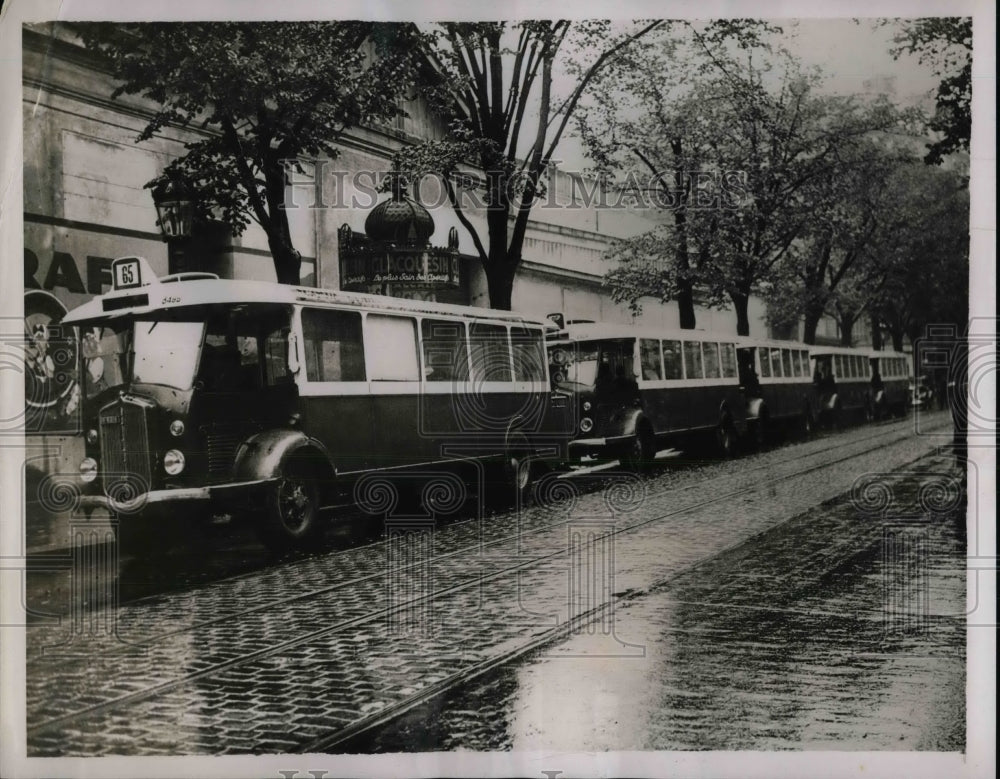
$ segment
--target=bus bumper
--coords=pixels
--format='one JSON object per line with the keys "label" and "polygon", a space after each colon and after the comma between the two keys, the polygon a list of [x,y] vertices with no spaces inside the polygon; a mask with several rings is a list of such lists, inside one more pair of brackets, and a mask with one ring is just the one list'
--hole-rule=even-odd
{"label": "bus bumper", "polygon": [[155,490],[144,493],[130,500],[120,501],[105,495],[85,495],[80,497],[79,506],[86,510],[101,509],[118,514],[139,514],[151,507],[175,504],[190,504],[205,503],[221,509],[250,505],[257,494],[277,479],[263,479],[208,486]]}
{"label": "bus bumper", "polygon": [[629,441],[631,436],[625,436],[585,438],[576,439],[569,442],[568,447],[569,456],[572,461],[588,455],[598,456],[602,453],[615,449]]}

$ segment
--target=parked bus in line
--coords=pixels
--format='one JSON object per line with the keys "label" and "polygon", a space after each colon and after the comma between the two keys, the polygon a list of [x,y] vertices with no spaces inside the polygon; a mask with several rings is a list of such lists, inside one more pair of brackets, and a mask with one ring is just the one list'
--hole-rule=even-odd
{"label": "parked bus in line", "polygon": [[747,430],[747,404],[737,362],[737,337],[689,330],[673,331],[594,323],[571,323],[548,335],[548,360],[553,389],[574,397],[578,429],[569,444],[571,459],[585,456],[619,459],[626,468],[638,469],[651,462],[659,448],[671,437],[692,433],[713,432],[723,453],[734,454],[738,439]]}
{"label": "parked bus in line", "polygon": [[69,313],[63,321],[80,329],[83,360],[85,455],[79,470],[85,489],[84,506],[109,508],[128,523],[160,506],[179,511],[198,507],[203,515],[253,515],[264,542],[278,549],[308,545],[320,529],[320,510],[336,505],[365,475],[456,466],[460,462],[490,463],[512,492],[525,493],[538,457],[568,424],[566,397],[550,393],[544,344],[545,323],[506,312],[262,282],[222,280],[208,274],[181,274],[156,280],[146,260],[131,256],[113,261],[113,289]]}
{"label": "parked bus in line", "polygon": [[745,389],[748,405],[748,427],[758,445],[765,445],[774,426],[794,424],[806,435],[813,431],[817,416],[814,404],[809,347],[798,342],[743,338],[737,345],[741,382]]}
{"label": "parked bus in line", "polygon": [[874,418],[874,403],[872,391],[872,373],[868,350],[845,347],[812,346],[809,351],[813,366],[813,387],[814,407],[818,410],[821,420],[834,427],[844,424],[849,416],[862,414],[867,421]]}
{"label": "parked bus in line", "polygon": [[877,419],[892,415],[899,416],[905,415],[912,391],[912,373],[909,356],[901,352],[873,350],[868,353],[871,369],[871,379],[874,417]]}

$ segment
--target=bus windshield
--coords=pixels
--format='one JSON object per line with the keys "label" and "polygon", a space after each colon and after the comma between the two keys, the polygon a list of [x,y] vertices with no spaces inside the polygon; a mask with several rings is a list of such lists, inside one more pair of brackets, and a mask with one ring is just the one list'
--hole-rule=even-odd
{"label": "bus windshield", "polygon": [[600,352],[598,343],[578,343],[576,344],[559,345],[549,349],[550,375],[555,385],[571,388],[575,385],[586,387],[595,386],[600,358]]}
{"label": "bus windshield", "polygon": [[133,323],[87,328],[82,337],[82,353],[84,361],[84,380],[87,397],[91,397],[109,388],[124,385],[128,379],[135,382],[162,385],[184,390],[192,386],[205,326],[204,322],[162,321],[137,321]]}

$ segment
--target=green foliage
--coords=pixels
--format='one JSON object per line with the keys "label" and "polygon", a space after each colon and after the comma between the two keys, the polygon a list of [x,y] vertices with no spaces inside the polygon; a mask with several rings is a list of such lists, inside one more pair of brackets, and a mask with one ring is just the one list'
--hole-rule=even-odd
{"label": "green foliage", "polygon": [[[455,213],[472,238],[486,273],[492,307],[510,308],[514,276],[519,265],[529,214],[536,201],[545,194],[545,175],[557,147],[581,97],[595,76],[632,44],[661,23],[635,22],[622,27],[603,20],[561,21],[451,22],[438,24],[424,39],[427,55],[437,69],[437,79],[424,90],[431,107],[447,123],[447,137],[405,150],[400,157],[405,169],[437,173],[444,179]],[[458,191],[462,182],[474,181],[483,191],[476,200],[485,206],[486,234],[481,236],[464,207]],[[553,73],[560,69],[572,78],[567,94],[555,94]]]}
{"label": "green foliage", "polygon": [[[794,287],[781,265],[814,224],[818,207],[836,208],[846,172],[856,170],[861,176],[870,160],[864,151],[871,133],[902,128],[907,117],[885,102],[868,103],[818,94],[819,73],[803,71],[788,55],[762,45],[769,30],[747,24],[735,38],[732,29],[721,44],[700,30],[685,28],[684,35],[646,41],[646,51],[633,50],[633,72],[620,74],[597,91],[593,106],[579,117],[580,131],[601,173],[616,176],[642,171],[663,192],[663,224],[648,234],[618,243],[608,255],[620,264],[606,276],[615,297],[636,307],[644,294],[668,301],[689,282],[709,306],[735,305],[740,331],[747,329],[747,305],[750,294],[787,291]],[[637,263],[655,260],[658,273],[637,270]],[[830,211],[831,220],[847,220],[849,216]]]}
{"label": "green foliage", "polygon": [[284,202],[286,166],[303,159],[337,155],[336,141],[349,127],[386,121],[397,114],[399,101],[415,81],[414,43],[417,33],[409,26],[347,21],[343,22],[74,24],[86,46],[102,55],[111,72],[121,83],[112,96],[139,94],[156,103],[153,115],[137,140],[147,140],[170,126],[195,130],[195,137],[185,143],[185,154],[168,165],[163,175],[178,174],[197,191],[202,216],[214,215],[227,222],[238,235],[254,220],[266,231],[280,280],[298,283],[298,253],[292,248]]}
{"label": "green foliage", "polygon": [[968,152],[971,135],[971,92],[972,19],[968,17],[935,17],[910,20],[901,23],[901,29],[894,37],[893,56],[898,59],[903,53],[917,56],[920,62],[931,66],[935,74],[941,78],[937,91],[935,114],[928,123],[929,129],[939,134],[939,139],[929,144],[925,161],[931,164],[940,164],[945,155],[960,151]]}

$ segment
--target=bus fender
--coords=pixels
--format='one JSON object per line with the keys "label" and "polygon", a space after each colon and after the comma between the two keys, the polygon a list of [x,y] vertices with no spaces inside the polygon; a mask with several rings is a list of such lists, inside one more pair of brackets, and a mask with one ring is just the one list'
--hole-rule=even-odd
{"label": "bus fender", "polygon": [[640,424],[645,417],[642,408],[629,408],[624,411],[621,421],[621,434],[625,436],[633,436],[637,434]]}
{"label": "bus fender", "polygon": [[764,400],[761,398],[751,398],[747,403],[747,420],[754,420],[760,417],[762,411],[765,407]]}
{"label": "bus fender", "polygon": [[257,433],[242,443],[238,449],[234,469],[235,478],[248,481],[273,479],[281,475],[284,466],[292,455],[296,453],[306,454],[317,466],[327,469],[330,476],[336,476],[336,469],[328,452],[322,443],[299,430],[283,429],[275,429]]}

